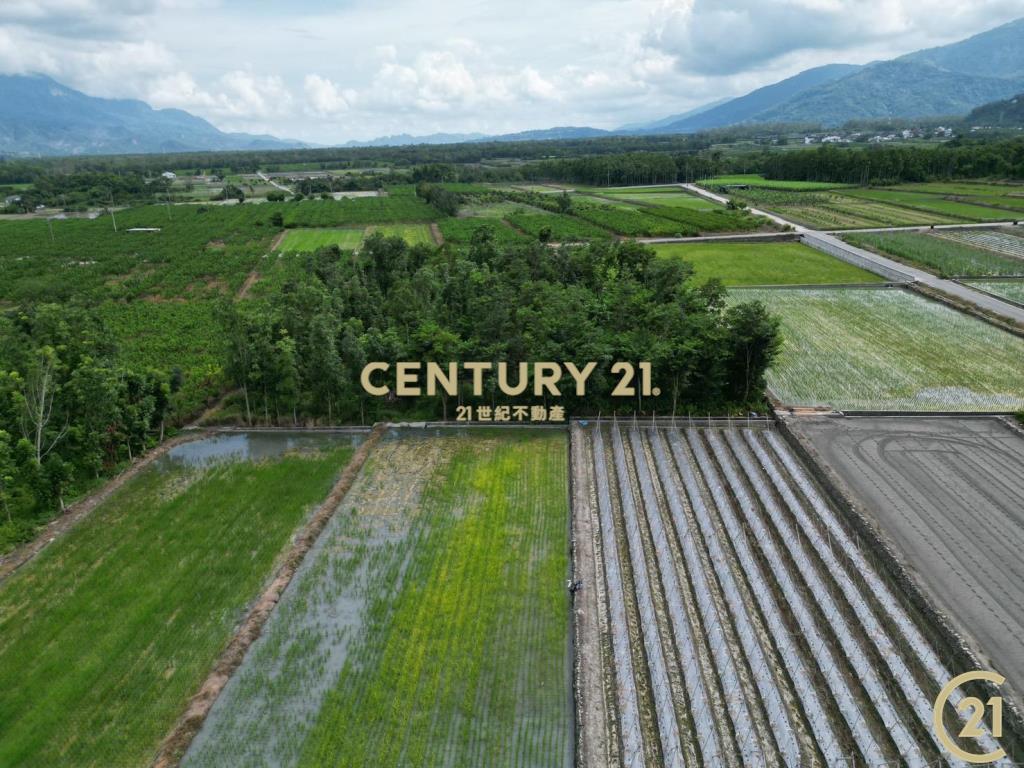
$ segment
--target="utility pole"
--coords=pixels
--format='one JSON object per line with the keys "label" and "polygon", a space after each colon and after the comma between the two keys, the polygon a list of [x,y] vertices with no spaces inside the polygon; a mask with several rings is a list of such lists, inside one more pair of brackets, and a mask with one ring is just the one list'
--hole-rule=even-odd
{"label": "utility pole", "polygon": [[51,242],[55,242],[54,234],[52,224],[52,217],[47,217],[47,221]]}
{"label": "utility pole", "polygon": [[116,219],[114,211],[114,201],[113,196],[111,191],[110,198],[110,209],[114,231],[117,232],[117,228]]}

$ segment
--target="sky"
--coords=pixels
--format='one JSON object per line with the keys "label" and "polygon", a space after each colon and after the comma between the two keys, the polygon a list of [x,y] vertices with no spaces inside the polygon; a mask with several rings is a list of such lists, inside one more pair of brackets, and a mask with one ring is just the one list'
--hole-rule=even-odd
{"label": "sky", "polygon": [[813,66],[835,62],[864,63],[958,40],[1024,15],[1024,0],[519,0],[504,3],[485,0],[290,0],[0,0],[0,74],[43,73],[93,96],[142,99],[155,107],[180,107],[209,120],[223,130],[262,133],[327,145],[394,134],[497,133],[567,125],[607,128],[659,118],[760,87]]}

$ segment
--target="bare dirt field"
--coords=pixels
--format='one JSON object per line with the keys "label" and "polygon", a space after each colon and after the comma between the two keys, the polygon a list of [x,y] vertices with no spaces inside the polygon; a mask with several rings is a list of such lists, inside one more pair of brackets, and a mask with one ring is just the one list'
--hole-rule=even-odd
{"label": "bare dirt field", "polygon": [[935,601],[963,632],[976,641],[980,659],[1005,676],[1019,699],[1024,685],[1024,437],[1000,419],[994,418],[813,418],[793,420],[790,427],[827,464],[853,502],[880,527]]}

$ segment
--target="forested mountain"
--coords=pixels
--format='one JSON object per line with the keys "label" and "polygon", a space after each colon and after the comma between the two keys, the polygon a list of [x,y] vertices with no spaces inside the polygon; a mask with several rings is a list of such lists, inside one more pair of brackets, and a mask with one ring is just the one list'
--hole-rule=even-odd
{"label": "forested mountain", "polygon": [[969,126],[1002,127],[1024,127],[1024,92],[1009,99],[993,102],[977,108],[970,113],[965,119],[965,123]]}
{"label": "forested mountain", "polygon": [[928,65],[944,70],[977,76],[1010,79],[1023,79],[1024,73],[1024,17],[991,30],[953,44],[924,50],[905,55],[896,60]]}
{"label": "forested mountain", "polygon": [[154,109],[138,100],[96,98],[67,87],[46,76],[0,76],[0,155],[60,155],[290,148],[303,145],[299,142],[285,141],[269,136],[222,132],[205,120],[178,109]]}
{"label": "forested mountain", "polygon": [[760,88],[748,94],[729,101],[715,108],[664,126],[664,130],[670,132],[693,132],[750,121],[761,121],[758,116],[765,111],[786,102],[792,98],[817,86],[843,78],[859,70],[859,66],[844,64],[832,64],[807,70],[774,84]]}
{"label": "forested mountain", "polygon": [[826,126],[834,126],[856,119],[962,115],[981,104],[1008,97],[1024,89],[1024,80],[1010,80],[945,71],[929,65],[903,60],[897,60],[870,65],[849,76],[802,93],[781,106],[759,113],[755,119],[760,122],[816,122]]}

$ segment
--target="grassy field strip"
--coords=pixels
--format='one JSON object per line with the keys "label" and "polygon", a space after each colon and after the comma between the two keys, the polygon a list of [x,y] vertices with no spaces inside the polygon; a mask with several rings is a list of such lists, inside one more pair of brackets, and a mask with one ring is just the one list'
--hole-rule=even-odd
{"label": "grassy field strip", "polygon": [[286,253],[315,251],[320,248],[336,245],[343,250],[357,250],[362,244],[365,232],[364,228],[336,228],[334,229],[288,229],[279,247],[281,251]]}
{"label": "grassy field strip", "polygon": [[[496,435],[451,433],[432,437],[405,436],[381,446],[309,568],[283,602],[280,616],[238,676],[238,682],[186,760],[186,765],[333,765],[340,754],[352,765],[569,765],[572,751],[568,650],[566,449],[564,433],[503,433]],[[252,703],[251,690],[267,691]]]}
{"label": "grassy field strip", "polygon": [[955,236],[960,233],[952,232],[953,237],[942,234],[915,232],[866,232],[862,233],[845,233],[842,238],[854,245],[876,251],[900,261],[935,272],[944,277],[961,276],[1008,276],[1024,274],[1024,261],[998,253]]}
{"label": "grassy field strip", "polygon": [[391,224],[389,225],[376,225],[368,228],[366,235],[379,233],[387,237],[399,237],[403,239],[410,245],[436,245],[428,224]]}
{"label": "grassy field strip", "polygon": [[739,174],[735,175],[717,176],[699,183],[703,186],[712,188],[725,185],[747,185],[753,187],[761,187],[769,189],[775,189],[805,191],[818,191],[846,187],[850,185],[838,183],[806,181],[796,181],[767,179],[757,174]]}
{"label": "grassy field strip", "polygon": [[770,390],[787,405],[825,405],[848,410],[1016,411],[1024,406],[1024,377],[1022,373],[1024,341],[977,319],[903,290],[781,289],[733,289],[729,300],[760,300],[781,317],[785,344],[780,356],[767,375]]}
{"label": "grassy field strip", "polygon": [[974,280],[964,281],[966,284],[997,296],[1016,302],[1020,304],[1024,304],[1024,279],[1020,280],[994,280],[990,281],[978,280]]}
{"label": "grassy field strip", "polygon": [[661,244],[652,246],[660,256],[680,259],[694,266],[694,280],[701,282],[714,278],[720,279],[726,286],[747,285],[770,285],[880,283],[883,278],[797,242],[760,243]]}
{"label": "grassy field strip", "polygon": [[145,765],[211,667],[297,525],[326,494],[353,451],[345,444],[313,453],[291,454],[258,462],[220,463],[201,469],[179,466],[144,471],[127,483],[87,519],[0,586],[0,764],[11,767],[49,765],[74,766]]}

